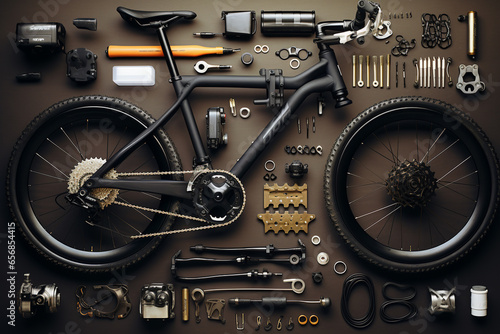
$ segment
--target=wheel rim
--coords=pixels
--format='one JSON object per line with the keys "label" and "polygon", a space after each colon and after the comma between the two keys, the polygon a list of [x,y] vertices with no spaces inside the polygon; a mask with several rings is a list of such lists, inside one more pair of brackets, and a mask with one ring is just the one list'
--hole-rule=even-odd
{"label": "wheel rim", "polygon": [[[364,123],[345,139],[341,149],[334,154],[341,154],[335,174],[334,195],[343,225],[357,241],[359,247],[375,258],[389,260],[396,264],[417,265],[441,260],[460,250],[474,238],[479,227],[485,220],[492,195],[492,178],[488,160],[474,135],[456,118],[447,119],[443,114],[427,108],[407,107],[381,113]],[[429,195],[427,204],[413,208],[403,206],[388,192],[388,182],[391,170],[405,161],[416,161],[424,164],[435,176],[437,187],[434,194]],[[392,140],[392,135],[399,140]]]}
{"label": "wheel rim", "polygon": [[[50,122],[45,122],[31,137],[20,159],[16,175],[17,193],[19,208],[28,237],[35,242],[37,247],[58,261],[80,267],[105,267],[131,256],[152,243],[152,239],[132,240],[129,236],[144,233],[155,232],[161,229],[164,223],[164,217],[112,205],[98,212],[99,226],[88,224],[85,210],[65,203],[64,196],[67,192],[67,180],[73,168],[83,160],[97,157],[105,159],[115,153],[147,126],[147,122],[113,107],[82,107],[70,109],[53,117]],[[158,139],[153,138],[136,151],[116,169],[120,172],[164,170],[169,167],[162,144]],[[127,202],[167,210],[171,205],[171,201],[156,195],[142,193],[138,198],[136,193],[120,191],[117,198],[122,202]]]}

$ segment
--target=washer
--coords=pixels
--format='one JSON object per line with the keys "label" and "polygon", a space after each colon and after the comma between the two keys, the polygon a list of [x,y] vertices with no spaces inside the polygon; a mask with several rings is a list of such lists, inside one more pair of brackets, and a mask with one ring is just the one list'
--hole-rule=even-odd
{"label": "washer", "polygon": [[320,237],[318,235],[314,235],[311,239],[312,244],[315,245],[319,245],[321,241]]}
{"label": "washer", "polygon": [[243,107],[239,110],[240,116],[240,117],[246,119],[246,118],[250,117],[251,112],[249,108],[247,107]]}
{"label": "washer", "polygon": [[316,315],[314,314],[309,317],[309,323],[314,326],[316,326],[319,322],[319,317]]}
{"label": "washer", "polygon": [[[276,166],[275,162],[272,160],[267,160],[264,165],[265,169],[267,172],[271,172],[275,170]],[[270,167],[267,166],[270,165]]]}
{"label": "washer", "polygon": [[262,46],[260,45],[255,45],[254,48],[254,52],[257,53],[261,53],[262,51]]}
{"label": "washer", "polygon": [[302,314],[298,316],[298,323],[303,326],[307,324],[308,320],[307,316],[303,314]]}
{"label": "washer", "polygon": [[320,252],[317,256],[317,261],[319,264],[324,266],[324,265],[328,264],[329,260],[329,255],[325,252]]}
{"label": "washer", "polygon": [[300,61],[298,59],[294,58],[290,60],[290,67],[293,69],[298,69],[300,66]]}
{"label": "washer", "polygon": [[[339,275],[343,275],[347,270],[347,266],[345,262],[341,261],[336,261],[333,268],[335,273]],[[337,269],[338,265],[344,266],[344,269],[341,271],[340,271]]]}
{"label": "washer", "polygon": [[269,49],[268,45],[262,45],[261,48],[261,52],[265,54],[269,52],[270,49]]}

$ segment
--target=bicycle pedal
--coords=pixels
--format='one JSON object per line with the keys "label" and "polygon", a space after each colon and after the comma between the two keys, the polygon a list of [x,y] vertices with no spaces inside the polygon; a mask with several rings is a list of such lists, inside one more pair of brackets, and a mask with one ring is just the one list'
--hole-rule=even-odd
{"label": "bicycle pedal", "polygon": [[274,209],[280,206],[278,205],[283,205],[285,207],[292,205],[297,209],[301,204],[307,209],[307,184],[299,186],[295,183],[292,187],[286,183],[282,187],[277,184],[272,185],[266,184],[264,186],[264,208],[267,208],[272,205]]}
{"label": "bicycle pedal", "polygon": [[286,210],[285,213],[281,213],[277,212],[273,213],[267,211],[262,214],[258,214],[257,218],[263,222],[265,229],[265,233],[272,231],[277,235],[280,231],[284,231],[286,235],[292,230],[297,234],[298,232],[303,231],[308,234],[308,224],[315,219],[315,215],[306,212],[300,213],[290,213]]}

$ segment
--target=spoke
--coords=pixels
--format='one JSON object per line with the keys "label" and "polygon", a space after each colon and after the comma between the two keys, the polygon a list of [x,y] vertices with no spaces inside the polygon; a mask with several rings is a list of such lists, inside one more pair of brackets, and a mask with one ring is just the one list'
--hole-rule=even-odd
{"label": "spoke", "polygon": [[[437,142],[441,137],[444,133],[446,129],[447,128],[443,129],[439,135],[429,148],[424,156],[420,161],[421,164],[425,158],[429,156],[431,151]],[[426,162],[429,163],[429,161]],[[432,131],[431,132],[432,134]]]}
{"label": "spoke", "polygon": [[69,178],[69,176],[64,173],[64,172],[59,169],[54,165],[43,157],[37,152],[36,155],[37,156],[52,167],[54,169],[65,176],[68,180]]}
{"label": "spoke", "polygon": [[[60,129],[73,146],[79,154],[82,160],[84,159],[84,157],[79,147],[73,141],[66,132],[63,128],[64,127],[60,127]],[[77,141],[77,137],[75,135],[75,137]]]}
{"label": "spoke", "polygon": [[416,129],[416,133],[415,131],[416,136],[417,152],[417,160],[419,160],[419,146],[418,131],[418,122],[415,123]]}
{"label": "spoke", "polygon": [[436,181],[438,182],[440,181],[455,170],[471,158],[473,157],[471,156],[469,156],[460,163],[458,164],[453,168],[449,171],[443,176]]}
{"label": "spoke", "polygon": [[59,208],[56,208],[52,210],[42,213],[38,213],[39,218],[40,217],[45,216],[47,215],[61,210],[61,208],[57,207]]}
{"label": "spoke", "polygon": [[79,162],[78,159],[77,159],[71,154],[62,148],[51,140],[52,139],[47,138],[47,142],[48,141],[57,148],[72,159],[76,161],[77,163]]}
{"label": "spoke", "polygon": [[[146,215],[141,211],[135,208],[132,209],[137,212],[139,214],[145,218],[150,221],[152,221],[152,219]],[[118,198],[128,204],[130,204],[130,202],[129,202],[120,196],[118,196]],[[132,228],[135,229],[135,228],[130,225],[127,222],[123,221]],[[136,229],[136,230],[139,234],[140,232],[140,231]]]}
{"label": "spoke", "polygon": [[[447,220],[439,220],[439,223],[443,224],[449,227],[450,230],[455,234],[462,228],[454,226]],[[429,217],[429,221],[432,221],[432,217],[434,217],[428,213],[427,214]],[[456,220],[453,220],[453,222],[456,222]]]}
{"label": "spoke", "polygon": [[[375,153],[379,155],[385,159],[392,163],[396,163],[395,162],[380,152],[371,147],[369,146],[371,145],[367,145],[366,147]],[[360,144],[364,145],[364,142],[363,142]],[[382,144],[383,145],[385,146],[386,145]],[[376,137],[375,134],[374,136]]]}
{"label": "spoke", "polygon": [[382,186],[362,196],[357,198],[354,200],[349,202],[349,205],[355,203],[353,202],[357,202],[357,201],[365,198],[372,195],[372,194],[381,189],[384,189],[385,187],[386,186]]}
{"label": "spoke", "polygon": [[476,169],[475,171],[468,174],[453,181],[447,181],[443,180],[439,182],[441,183],[445,182],[448,184],[443,184],[443,186],[442,187],[437,189],[436,191],[450,186],[450,185],[457,184],[457,185],[470,186],[478,187],[478,184],[471,184],[463,183],[459,183],[457,182],[468,177],[472,175],[477,174],[478,171]]}
{"label": "spoke", "polygon": [[398,203],[394,203],[389,205],[372,211],[367,213],[360,216],[355,217],[355,219],[357,219],[362,218],[367,216],[384,210],[394,206],[397,205],[398,205]]}
{"label": "spoke", "polygon": [[451,188],[441,187],[443,188],[439,188],[435,191],[442,189],[446,189],[455,193],[458,195],[463,197],[475,203],[477,202],[477,199],[473,198],[470,197],[466,195],[461,192]]}
{"label": "spoke", "polygon": [[355,177],[366,180],[370,181],[368,182],[375,184],[380,182],[378,182],[374,181],[366,177],[355,174],[351,172],[347,172],[347,175]]}
{"label": "spoke", "polygon": [[[51,175],[44,173],[33,170],[30,170],[30,172],[36,174],[41,175],[58,180],[66,182],[68,180],[66,179],[65,179]],[[56,183],[55,181],[54,183]]]}
{"label": "spoke", "polygon": [[142,168],[142,167],[146,165],[152,161],[155,161],[155,159],[153,155],[150,160],[145,161],[137,167],[136,168],[132,170],[132,172],[136,172]]}
{"label": "spoke", "polygon": [[394,215],[387,217],[386,221],[385,221],[384,225],[377,235],[375,239],[376,240],[378,240],[380,236],[386,227],[390,219],[391,220],[392,218],[391,229],[389,233],[388,246],[390,243],[390,237],[392,233],[392,229],[394,222],[396,216]]}
{"label": "spoke", "polygon": [[122,138],[124,138],[124,136],[128,128],[126,126],[123,130],[122,134],[119,138],[118,142],[117,142],[109,156],[113,156],[113,155],[119,146],[119,145],[121,142]]}
{"label": "spoke", "polygon": [[[401,208],[401,206],[398,206],[397,208],[390,212],[386,215],[375,222],[365,229],[364,230],[365,232],[369,229],[374,226],[387,217],[388,217]],[[396,203],[392,204],[394,205],[389,205],[392,206],[398,204]],[[379,211],[381,210],[376,210]]]}
{"label": "spoke", "polygon": [[400,138],[400,122],[398,122],[397,129],[397,156],[399,162],[399,154]]}
{"label": "spoke", "polygon": [[[385,183],[385,181],[382,177],[378,175],[364,164],[360,162],[359,161],[359,160],[353,158],[352,160],[357,162],[358,163],[364,168],[371,173],[377,178],[381,180],[381,181]],[[363,178],[365,177],[363,177],[353,174],[349,172],[347,173],[353,175]],[[376,182],[366,178],[364,179],[366,179],[370,181],[371,182]]]}
{"label": "spoke", "polygon": [[466,218],[468,218],[468,216],[462,214],[456,211],[445,207],[434,202],[430,202],[437,207],[450,212],[459,216]]}
{"label": "spoke", "polygon": [[[372,134],[380,143],[391,155],[392,157],[392,159],[386,157],[380,153],[379,154],[383,156],[390,161],[395,164],[399,161],[398,160],[395,156],[393,151],[391,147],[390,149],[390,140],[389,143],[389,147],[384,143],[382,141],[375,133],[372,133]],[[384,128],[386,131],[387,134],[387,130],[384,125]]]}
{"label": "spoke", "polygon": [[57,194],[55,195],[50,195],[42,197],[36,199],[32,199],[31,198],[30,203],[34,203],[45,200],[50,199],[51,199],[60,195],[62,194]]}
{"label": "spoke", "polygon": [[434,160],[444,153],[445,152],[450,148],[456,144],[459,140],[460,139],[457,139],[442,151],[430,160],[428,161],[428,165],[429,164]]}
{"label": "spoke", "polygon": [[119,230],[114,231],[113,229],[103,226],[99,225],[89,221],[84,222],[90,226],[98,228],[104,230],[109,231],[113,233],[115,233],[124,237],[131,237],[128,235],[126,235],[118,231]]}
{"label": "spoke", "polygon": [[[28,187],[36,187],[41,186],[39,187],[54,185],[62,185],[62,182],[58,181],[54,181],[50,182],[46,182],[34,183],[28,184]],[[29,171],[32,172],[36,174],[42,174],[31,170]],[[67,181],[61,178],[57,178],[58,180],[65,181]],[[50,175],[46,175],[44,174],[42,175],[50,177]]]}
{"label": "spoke", "polygon": [[380,182],[369,182],[371,183],[360,184],[356,185],[346,186],[347,189],[354,188],[365,187],[375,185],[382,185],[382,187],[386,187],[384,186],[386,185]]}

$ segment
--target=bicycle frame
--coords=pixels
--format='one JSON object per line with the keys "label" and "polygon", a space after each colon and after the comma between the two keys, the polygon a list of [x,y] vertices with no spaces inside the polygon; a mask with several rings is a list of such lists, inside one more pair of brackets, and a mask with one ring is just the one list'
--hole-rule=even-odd
{"label": "bicycle frame", "polygon": [[[171,81],[177,94],[177,99],[171,107],[154,123],[107,161],[80,189],[79,196],[86,196],[89,190],[95,188],[115,188],[127,190],[154,193],[182,198],[190,198],[192,194],[188,193],[188,181],[164,180],[134,180],[108,179],[102,178],[107,172],[118,165],[148,137],[168,122],[179,109],[182,111],[195,153],[195,167],[201,165],[210,165],[210,161],[203,144],[194,116],[187,98],[194,89],[200,87],[266,88],[268,84],[263,76],[220,76],[215,75],[199,76],[180,76],[165,31],[167,26],[163,26],[158,29],[158,33],[160,41],[171,77]],[[352,103],[347,98],[347,90],[338,66],[334,52],[329,46],[319,43],[319,62],[297,76],[289,77],[283,77],[283,89],[296,90],[289,98],[272,120],[268,123],[255,140],[230,170],[236,177],[241,178],[276,135],[287,125],[290,118],[297,110],[306,97],[313,93],[320,92],[331,92],[337,101],[337,107]]]}

